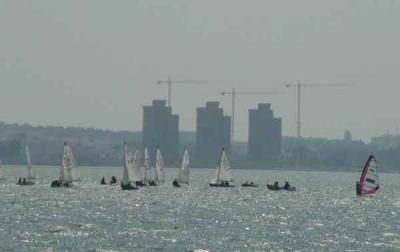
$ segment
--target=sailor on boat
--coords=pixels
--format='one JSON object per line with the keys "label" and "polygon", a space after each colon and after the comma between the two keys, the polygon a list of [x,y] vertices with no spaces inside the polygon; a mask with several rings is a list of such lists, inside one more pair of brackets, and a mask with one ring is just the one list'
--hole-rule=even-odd
{"label": "sailor on boat", "polygon": [[22,178],[20,176],[17,183],[17,185],[21,185],[22,183]]}
{"label": "sailor on boat", "polygon": [[173,185],[173,186],[177,187],[181,187],[181,186],[178,181],[177,179],[174,179],[172,183]]}
{"label": "sailor on boat", "polygon": [[105,182],[105,177],[102,177],[101,181],[100,182],[101,185],[107,185],[106,180]]}
{"label": "sailor on boat", "polygon": [[363,196],[372,195],[376,193],[379,189],[379,183],[378,166],[377,166],[375,157],[372,155],[370,155],[362,170],[361,175],[359,181],[357,181],[356,186],[356,195],[359,197]]}
{"label": "sailor on boat", "polygon": [[250,184],[248,181],[244,181],[246,182],[242,184],[242,187],[258,187],[254,182],[250,182]]}
{"label": "sailor on boat", "polygon": [[117,178],[114,176],[111,177],[110,185],[113,185],[117,183]]}

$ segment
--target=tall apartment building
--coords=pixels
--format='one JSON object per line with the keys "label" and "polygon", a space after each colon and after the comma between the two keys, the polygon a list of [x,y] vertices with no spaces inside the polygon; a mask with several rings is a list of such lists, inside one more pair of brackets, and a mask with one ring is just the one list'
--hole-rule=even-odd
{"label": "tall apartment building", "polygon": [[165,163],[170,164],[179,159],[178,155],[179,145],[179,119],[178,115],[173,115],[171,107],[166,107],[166,101],[162,100],[153,100],[152,105],[143,107],[143,143],[148,149],[150,153],[152,161],[154,164],[156,148],[158,145],[164,157]]}
{"label": "tall apartment building", "polygon": [[258,105],[257,109],[249,109],[249,127],[248,150],[248,157],[255,161],[261,161],[271,157],[276,157],[281,154],[282,134],[282,122],[281,118],[275,118],[273,114],[273,110],[271,108],[271,104],[262,103]]}
{"label": "tall apartment building", "polygon": [[196,161],[206,165],[210,165],[217,164],[220,154],[222,147],[224,147],[229,152],[230,148],[231,120],[230,116],[224,116],[223,109],[219,107],[219,102],[207,102],[205,107],[197,108],[197,119],[196,142]]}

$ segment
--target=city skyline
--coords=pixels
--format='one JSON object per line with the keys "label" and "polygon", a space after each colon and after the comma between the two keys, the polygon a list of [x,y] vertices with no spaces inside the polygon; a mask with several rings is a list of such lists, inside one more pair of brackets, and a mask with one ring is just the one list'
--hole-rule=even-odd
{"label": "city skyline", "polygon": [[195,131],[195,109],[208,101],[219,101],[226,114],[230,115],[231,99],[220,95],[221,91],[234,87],[239,91],[284,91],[283,95],[241,97],[237,99],[235,138],[241,141],[247,141],[247,110],[259,103],[271,103],[276,115],[282,118],[283,135],[296,136],[296,91],[284,88],[285,84],[299,81],[355,84],[353,88],[303,89],[303,137],[342,138],[346,129],[351,131],[355,140],[360,139],[369,142],[371,137],[391,133],[399,133],[400,117],[397,109],[400,105],[397,70],[400,66],[397,47],[400,37],[397,27],[400,3],[394,1],[364,2],[337,1],[330,3],[307,1],[296,3],[285,1],[278,3],[259,1],[249,4],[229,1],[192,3],[176,0],[167,3],[142,1],[114,3],[100,2],[94,8],[91,2],[70,1],[66,2],[41,1],[32,3],[0,1],[0,29],[4,35],[0,47],[0,121],[12,123],[29,123],[35,125],[77,126],[119,130],[140,131],[142,124],[141,108],[155,99],[167,99],[166,85],[157,85],[157,80],[170,78],[178,80],[211,80],[213,84],[185,84],[173,86],[173,111],[180,116],[180,131]]}

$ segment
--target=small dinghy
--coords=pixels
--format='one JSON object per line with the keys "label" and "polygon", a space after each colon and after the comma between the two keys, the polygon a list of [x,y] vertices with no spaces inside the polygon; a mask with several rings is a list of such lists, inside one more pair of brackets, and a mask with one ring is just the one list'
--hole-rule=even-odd
{"label": "small dinghy", "polygon": [[124,145],[124,159],[123,172],[123,176],[121,182],[121,189],[124,190],[134,190],[138,189],[137,187],[132,185],[129,178],[128,167],[128,153],[127,142],[125,142]]}
{"label": "small dinghy", "polygon": [[164,173],[164,169],[165,167],[163,157],[161,151],[159,147],[157,147],[156,154],[156,173],[155,171],[154,181],[156,184],[160,184],[165,182]]}
{"label": "small dinghy", "polygon": [[147,147],[145,147],[144,156],[144,164],[145,168],[144,177],[144,183],[150,186],[157,186],[157,185],[154,180],[151,179],[152,175],[152,170],[150,162],[150,156]]}
{"label": "small dinghy", "polygon": [[190,160],[189,153],[187,149],[185,149],[183,156],[181,169],[179,171],[178,178],[176,179],[172,182],[173,186],[177,187],[181,187],[181,184],[189,184],[190,176]]}
{"label": "small dinghy", "polygon": [[359,181],[356,182],[356,195],[359,197],[376,194],[375,193],[379,190],[379,185],[378,166],[376,165],[376,161],[373,155],[370,155],[362,171]]}
{"label": "small dinghy", "polygon": [[60,168],[59,179],[57,180],[52,181],[50,186],[53,187],[71,187],[72,185],[72,153],[67,142],[64,142],[64,149],[62,163]]}
{"label": "small dinghy", "polygon": [[258,185],[253,183],[253,182],[248,183],[247,180],[246,182],[242,184],[242,187],[258,187]]}
{"label": "small dinghy", "polygon": [[223,147],[221,153],[220,163],[216,168],[216,172],[215,176],[211,181],[209,184],[210,187],[234,187],[236,186],[229,184],[232,180],[230,172],[231,167],[230,166],[229,160],[225,151]]}
{"label": "small dinghy", "polygon": [[267,188],[270,190],[275,191],[285,190],[286,191],[296,191],[296,188],[292,186],[290,186],[288,182],[285,182],[285,185],[282,187],[279,186],[277,180],[273,185],[267,184]]}
{"label": "small dinghy", "polygon": [[27,174],[27,178],[22,178],[24,179],[19,178],[17,185],[21,185],[23,186],[30,185],[34,185],[35,183],[35,178],[33,174],[33,168],[31,158],[30,150],[28,146],[29,145],[25,145],[26,160]]}

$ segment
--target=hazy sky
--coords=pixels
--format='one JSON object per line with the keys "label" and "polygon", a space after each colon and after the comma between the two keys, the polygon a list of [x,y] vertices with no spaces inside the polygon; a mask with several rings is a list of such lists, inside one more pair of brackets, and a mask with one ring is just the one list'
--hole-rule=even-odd
{"label": "hazy sky", "polygon": [[230,98],[221,96],[220,91],[234,87],[239,91],[285,91],[282,95],[239,96],[237,100],[237,136],[243,140],[247,139],[248,109],[255,107],[258,102],[271,102],[276,116],[283,118],[283,134],[296,135],[296,91],[285,88],[283,84],[299,81],[318,83],[349,83],[357,85],[349,88],[303,88],[303,136],[341,138],[346,129],[350,129],[355,139],[369,140],[371,136],[400,132],[400,1],[394,0],[301,0],[250,1],[236,0],[145,0],[93,1],[71,0],[65,1],[43,0],[32,1],[0,0],[0,120],[5,122],[30,123],[37,125],[83,126],[113,129],[142,130],[142,104],[150,104],[152,99],[166,98],[166,86],[157,85],[156,80],[170,77],[180,80],[219,80],[217,84],[173,86],[173,111],[180,115],[180,130],[195,130],[195,108],[204,105],[206,100],[221,101],[226,113],[231,114]]}

